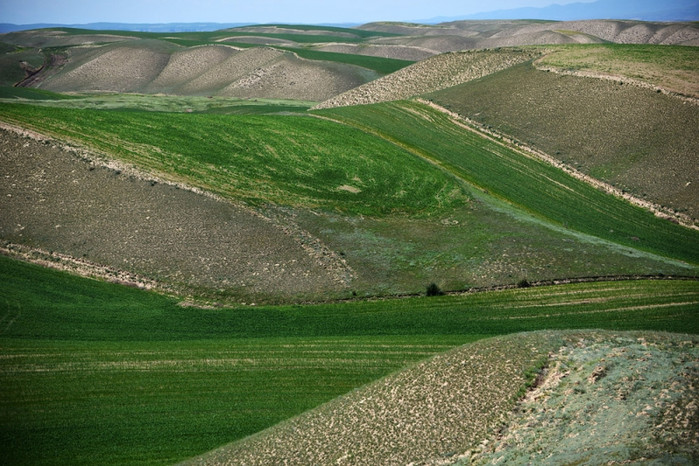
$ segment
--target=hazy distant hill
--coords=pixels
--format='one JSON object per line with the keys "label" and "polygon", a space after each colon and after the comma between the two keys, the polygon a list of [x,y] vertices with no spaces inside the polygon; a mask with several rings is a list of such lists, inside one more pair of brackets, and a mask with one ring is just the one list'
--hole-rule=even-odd
{"label": "hazy distant hill", "polygon": [[654,0],[600,0],[590,3],[574,3],[566,5],[555,4],[547,7],[537,8],[532,7],[494,11],[455,17],[439,17],[417,22],[435,23],[458,20],[495,19],[538,19],[564,21],[590,19],[632,19],[648,21],[695,21],[699,19],[699,1],[691,0],[668,0],[661,2]]}
{"label": "hazy distant hill", "polygon": [[41,23],[20,25],[7,23],[0,23],[0,33],[37,29],[60,27],[72,27],[84,29],[103,30],[137,31],[146,32],[190,32],[213,31],[221,29],[243,26],[250,23],[140,23],[136,24],[128,23],[113,23],[99,22],[101,23],[77,24],[73,24]]}

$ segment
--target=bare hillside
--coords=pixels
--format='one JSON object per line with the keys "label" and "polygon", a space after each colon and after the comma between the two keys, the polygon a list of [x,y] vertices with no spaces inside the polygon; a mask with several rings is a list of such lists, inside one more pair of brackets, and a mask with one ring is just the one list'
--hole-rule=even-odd
{"label": "bare hillside", "polygon": [[137,42],[132,42],[128,44],[93,48],[82,48],[69,51],[69,60],[65,67],[54,75],[49,77],[38,86],[45,89],[59,92],[86,91],[133,92],[142,89],[155,79],[167,64],[170,58],[169,51],[162,48],[153,47],[153,43],[145,44]]}
{"label": "bare hillside", "polygon": [[664,23],[612,20],[596,20],[557,22],[521,20],[480,20],[478,21],[461,21],[430,25],[424,25],[401,23],[371,23],[361,26],[360,29],[400,34],[402,37],[381,38],[373,39],[371,43],[418,46],[433,50],[437,53],[457,50],[532,45],[542,45],[576,43],[599,43],[606,42],[634,44],[699,45],[699,27],[694,23]]}
{"label": "bare hillside", "polygon": [[224,45],[215,45],[186,48],[162,41],[135,41],[101,47],[80,47],[69,50],[66,64],[47,73],[43,81],[36,87],[59,92],[123,92],[162,93],[185,95],[211,95],[235,97],[277,98],[320,101],[360,85],[376,77],[374,72],[354,65],[301,59],[293,53],[265,47],[259,47],[243,50]]}
{"label": "bare hillside", "polygon": [[696,155],[699,151],[699,140],[696,136],[696,129],[699,125],[699,107],[655,90],[610,80],[564,75],[539,71],[530,64],[522,64],[492,75],[487,79],[440,91],[430,95],[434,101],[464,116],[514,137],[518,140],[539,149],[595,178],[600,179],[659,205],[671,207],[696,219],[699,214],[699,170],[696,163]]}
{"label": "bare hillside", "polygon": [[539,51],[527,50],[509,49],[511,50],[493,50],[458,52],[448,53],[427,59],[337,96],[319,104],[314,108],[327,108],[352,105],[357,105],[404,99],[425,93],[443,89],[467,82],[496,72],[539,56]]}
{"label": "bare hillside", "polygon": [[119,35],[100,33],[96,30],[94,34],[72,34],[63,30],[53,29],[40,29],[0,34],[0,41],[26,47],[59,47],[89,44],[101,44],[126,41],[136,39],[135,37],[126,35]]}
{"label": "bare hillside", "polygon": [[[566,464],[587,462],[598,464],[611,459],[621,462],[645,459],[686,461],[697,460],[697,397],[692,388],[696,386],[699,363],[696,338],[686,335],[591,332],[537,332],[482,340],[444,354],[355,391],[265,431],[197,458],[191,464],[243,465],[268,464],[307,465],[421,464],[428,465],[465,464],[498,464],[504,460],[518,464]],[[533,380],[533,369],[542,363],[551,368],[516,408],[515,401],[520,389]]]}
{"label": "bare hillside", "polygon": [[314,50],[329,52],[352,54],[381,57],[416,61],[428,58],[436,53],[434,50],[414,45],[364,44],[332,43],[313,45]]}
{"label": "bare hillside", "polygon": [[[250,302],[263,296],[279,299],[343,289],[345,284],[338,270],[347,268],[340,262],[334,264],[332,254],[316,254],[308,238],[303,240],[271,221],[246,209],[160,181],[156,178],[127,172],[126,168],[103,166],[98,159],[84,160],[92,154],[67,152],[55,141],[30,139],[1,129],[0,183],[0,234],[4,241],[55,252],[157,282],[166,289],[186,295],[193,291],[215,299],[218,295]],[[48,261],[57,260],[57,256],[49,256]]]}

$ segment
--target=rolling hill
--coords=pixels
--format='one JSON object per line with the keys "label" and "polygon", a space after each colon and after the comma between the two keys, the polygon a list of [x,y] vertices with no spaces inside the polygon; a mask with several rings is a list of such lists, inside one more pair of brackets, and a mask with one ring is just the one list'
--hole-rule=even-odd
{"label": "rolling hill", "polygon": [[698,97],[696,23],[480,21],[425,25],[384,23],[352,28],[294,25],[261,25],[215,31],[171,33],[53,29],[0,35],[0,295],[0,449],[15,464],[214,463],[380,464],[397,463],[449,464],[557,461],[697,461],[696,420],[699,242],[696,215]]}

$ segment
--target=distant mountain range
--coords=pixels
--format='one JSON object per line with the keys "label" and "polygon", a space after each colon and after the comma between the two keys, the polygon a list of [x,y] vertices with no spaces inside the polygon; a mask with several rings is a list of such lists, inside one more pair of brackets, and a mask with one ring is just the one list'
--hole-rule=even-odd
{"label": "distant mountain range", "polygon": [[[565,5],[555,4],[547,7],[535,8],[530,7],[495,11],[451,17],[441,16],[427,19],[410,21],[416,23],[433,24],[463,20],[514,19],[533,19],[563,21],[569,21],[591,19],[621,19],[651,21],[699,21],[699,0],[630,0],[599,0],[591,3],[574,3]],[[212,31],[234,27],[251,25],[253,23],[146,23],[140,24],[99,22],[101,23],[73,24],[41,23],[21,25],[0,23],[0,33],[4,33],[25,30],[56,27],[70,27],[97,30],[120,30],[148,32],[183,32]],[[351,27],[359,24],[322,24],[326,26],[338,26]]]}
{"label": "distant mountain range", "polygon": [[648,21],[699,21],[699,0],[665,0],[661,2],[657,0],[599,0],[591,3],[575,3],[564,5],[555,4],[547,7],[535,8],[521,8],[505,10],[500,10],[456,17],[437,17],[415,22],[432,24],[451,21],[464,20],[509,19],[533,19],[566,21],[592,19],[630,19]]}
{"label": "distant mountain range", "polygon": [[4,33],[25,30],[60,27],[69,27],[96,30],[114,30],[129,31],[152,32],[189,32],[212,31],[234,27],[250,25],[252,23],[143,23],[139,24],[125,23],[114,23],[100,22],[99,23],[77,24],[40,23],[32,24],[20,25],[5,23],[0,23],[0,33]]}

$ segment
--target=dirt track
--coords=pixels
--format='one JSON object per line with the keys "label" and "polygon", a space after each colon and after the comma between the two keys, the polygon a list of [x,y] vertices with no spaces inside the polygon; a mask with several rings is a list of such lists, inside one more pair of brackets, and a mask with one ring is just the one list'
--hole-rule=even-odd
{"label": "dirt track", "polygon": [[165,287],[183,292],[199,292],[214,298],[226,298],[249,302],[260,299],[262,295],[287,299],[312,294],[332,293],[344,289],[346,283],[332,266],[309,254],[309,247],[301,242],[296,234],[259,215],[240,207],[175,186],[135,176],[82,159],[49,140],[39,141],[0,129],[0,240],[61,253],[135,274],[163,283]]}

